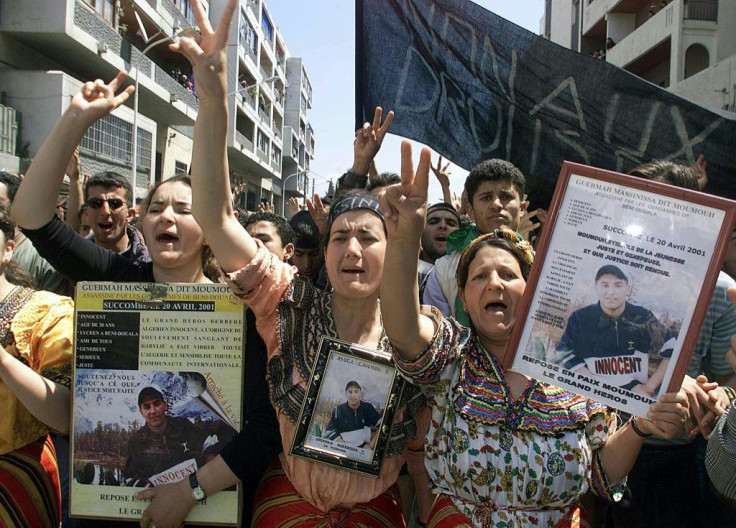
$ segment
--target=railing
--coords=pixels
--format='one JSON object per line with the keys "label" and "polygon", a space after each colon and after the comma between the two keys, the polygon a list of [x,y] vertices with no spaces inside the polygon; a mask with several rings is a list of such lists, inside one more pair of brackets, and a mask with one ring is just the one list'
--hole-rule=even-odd
{"label": "railing", "polygon": [[243,102],[246,106],[248,105],[252,107],[253,109],[256,106],[254,97],[247,91],[249,90],[242,90],[244,91],[240,92],[242,96]]}
{"label": "railing", "polygon": [[175,95],[177,99],[182,101],[189,106],[198,110],[198,101],[194,94],[180,84],[161,68],[157,65],[154,65],[155,71],[155,82],[171,93]]}
{"label": "railing", "polygon": [[263,108],[258,107],[258,111],[259,115],[264,122],[270,126],[270,117]]}
{"label": "railing", "polygon": [[259,146],[256,150],[258,156],[260,160],[267,164],[269,164],[270,161],[267,153],[263,151]]}
{"label": "railing", "polygon": [[250,56],[254,63],[257,63],[257,54],[255,50],[253,50],[250,46],[246,47],[247,54]]}
{"label": "railing", "polygon": [[16,112],[13,108],[0,105],[0,152],[15,156],[18,129],[18,125],[16,117]]}
{"label": "railing", "polygon": [[684,7],[684,19],[694,20],[711,21],[717,22],[718,18],[718,0],[686,0]]}
{"label": "railing", "polygon": [[244,135],[238,131],[235,132],[236,139],[241,146],[241,149],[247,150],[251,152],[253,151],[253,142]]}

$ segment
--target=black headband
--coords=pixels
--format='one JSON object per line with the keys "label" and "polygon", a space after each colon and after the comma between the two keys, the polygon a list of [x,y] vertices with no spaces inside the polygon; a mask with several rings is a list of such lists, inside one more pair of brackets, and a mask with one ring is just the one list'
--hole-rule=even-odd
{"label": "black headband", "polygon": [[327,228],[327,232],[329,235],[334,220],[339,216],[349,211],[363,209],[371,211],[377,215],[381,220],[385,228],[385,221],[384,216],[379,206],[378,202],[373,196],[363,195],[357,195],[355,196],[348,196],[341,199],[332,205],[329,212],[329,216]]}

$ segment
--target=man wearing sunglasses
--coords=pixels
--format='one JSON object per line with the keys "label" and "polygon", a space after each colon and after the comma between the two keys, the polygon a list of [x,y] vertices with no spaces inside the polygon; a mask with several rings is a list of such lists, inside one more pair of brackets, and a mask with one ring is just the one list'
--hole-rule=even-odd
{"label": "man wearing sunglasses", "polygon": [[116,252],[131,260],[149,260],[148,252],[140,232],[129,223],[134,216],[135,210],[130,201],[132,194],[132,187],[126,178],[118,173],[106,171],[98,173],[89,178],[85,186],[84,195],[86,210],[85,215],[91,227],[92,233],[90,237],[97,245]]}

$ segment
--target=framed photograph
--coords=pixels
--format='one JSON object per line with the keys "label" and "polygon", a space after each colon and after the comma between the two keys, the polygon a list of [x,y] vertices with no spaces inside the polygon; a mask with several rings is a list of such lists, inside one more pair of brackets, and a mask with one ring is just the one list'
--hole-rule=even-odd
{"label": "framed photograph", "polygon": [[399,402],[404,382],[387,354],[323,336],[298,423],[290,454],[368,475],[378,477],[396,409]]}
{"label": "framed photograph", "polygon": [[[148,503],[134,499],[134,494],[144,488],[181,481],[216,456],[241,428],[244,325],[244,309],[224,284],[157,284],[80,282],[77,286],[75,309],[76,331],[72,395],[71,465],[70,469],[71,517],[96,519],[139,520]],[[234,526],[240,520],[239,490],[234,487],[216,494],[194,507],[187,517],[187,522]]]}
{"label": "framed photograph", "polygon": [[629,413],[645,416],[648,408],[662,393],[679,389],[719,273],[736,214],[736,202],[677,187],[573,163],[564,162],[504,362],[505,367],[586,396]]}

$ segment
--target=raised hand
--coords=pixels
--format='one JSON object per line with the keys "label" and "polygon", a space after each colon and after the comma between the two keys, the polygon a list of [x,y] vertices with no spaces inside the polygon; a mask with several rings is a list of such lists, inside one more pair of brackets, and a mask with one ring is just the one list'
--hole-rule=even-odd
{"label": "raised hand", "polygon": [[383,123],[381,121],[383,112],[381,107],[376,107],[372,124],[365,122],[362,128],[356,131],[354,145],[354,162],[351,171],[356,174],[360,175],[364,175],[368,174],[371,164],[376,155],[380,149],[383,140],[390,127],[394,117],[394,111],[389,111]]}
{"label": "raised hand", "polygon": [[379,196],[379,201],[384,214],[389,237],[396,237],[410,240],[419,239],[424,228],[427,204],[429,172],[431,164],[431,152],[428,147],[423,147],[420,153],[419,163],[415,172],[413,164],[411,143],[407,140],[403,140],[401,144],[401,183],[387,187],[384,193]]}
{"label": "raised hand", "polygon": [[129,86],[116,94],[121,85],[127,76],[126,72],[120,71],[113,80],[106,84],[103,80],[98,79],[93,82],[87,82],[83,84],[81,90],[73,96],[69,111],[81,119],[81,124],[85,130],[95,122],[108,115],[126,101],[134,91],[134,86]]}
{"label": "raised hand", "polygon": [[442,157],[440,154],[437,164],[437,166],[431,165],[431,169],[443,189],[450,187],[450,179],[449,181],[450,172],[447,171],[450,165],[449,161],[442,167]]}
{"label": "raised hand", "polygon": [[221,102],[227,92],[226,72],[227,68],[225,48],[233,15],[238,5],[238,0],[229,0],[215,31],[213,29],[199,0],[190,0],[199,29],[199,33],[193,31],[184,35],[175,43],[170,45],[170,49],[183,54],[192,65],[196,81],[197,94],[200,102],[214,101]]}
{"label": "raised hand", "polygon": [[700,154],[695,163],[690,168],[697,180],[699,190],[703,190],[708,183],[707,168],[707,162],[704,155]]}
{"label": "raised hand", "polygon": [[274,213],[274,206],[272,203],[268,202],[260,202],[258,207],[260,212],[270,213]]}
{"label": "raised hand", "polygon": [[315,193],[314,196],[314,200],[306,199],[306,205],[312,219],[318,227],[318,230],[321,235],[325,235],[327,231],[327,227],[329,214],[329,209],[325,207],[319,195]]}
{"label": "raised hand", "polygon": [[296,197],[290,197],[287,203],[287,206],[289,214],[289,218],[293,216],[297,213],[303,209],[303,206],[301,205]]}

